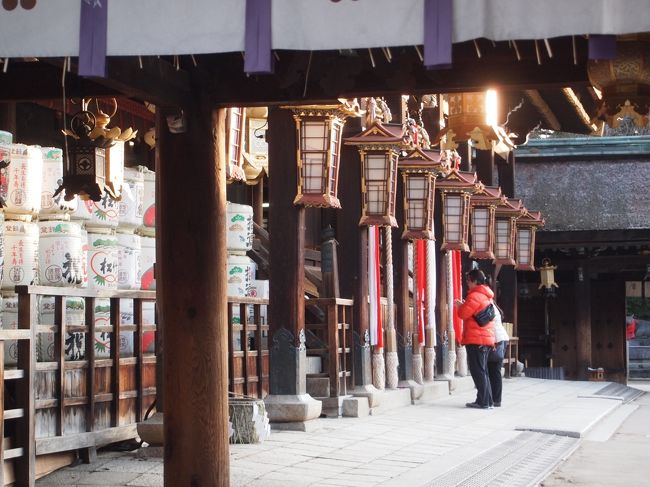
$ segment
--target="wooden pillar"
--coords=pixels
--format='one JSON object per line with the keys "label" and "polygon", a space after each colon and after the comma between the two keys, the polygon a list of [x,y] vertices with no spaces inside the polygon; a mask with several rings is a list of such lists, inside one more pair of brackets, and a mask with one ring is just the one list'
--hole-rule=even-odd
{"label": "wooden pillar", "polygon": [[[157,325],[155,351],[156,355],[156,412],[164,412],[164,389],[163,385],[164,375],[164,361],[163,357],[164,343],[164,313],[160,312],[163,308],[164,295],[162,290],[164,286],[162,257],[154,263],[154,276],[156,280],[156,315]],[[170,142],[171,133],[167,130],[166,119],[162,107],[158,107],[156,114],[155,129],[156,144],[154,155],[155,171],[158,175],[161,164],[162,151],[160,147],[166,147]],[[162,244],[163,240],[162,217],[161,212],[163,207],[161,182],[161,178],[157,177],[155,182],[156,230],[156,239],[155,243],[157,256],[162,256]]]}
{"label": "wooden pillar", "polygon": [[457,151],[461,159],[460,165],[460,169],[464,171],[471,171],[473,166],[472,155],[472,148],[466,140],[465,142],[459,142],[458,145]]}
{"label": "wooden pillar", "polygon": [[576,375],[578,380],[585,380],[589,377],[587,368],[591,366],[592,341],[591,326],[591,288],[587,261],[580,261],[576,270],[575,291],[575,312],[576,340],[576,361],[577,373]]}
{"label": "wooden pillar", "polygon": [[493,186],[496,181],[495,160],[495,156],[493,150],[477,150],[474,160],[478,177],[481,182],[487,186]]}
{"label": "wooden pillar", "polygon": [[413,330],[411,324],[409,290],[409,274],[408,241],[401,238],[405,215],[403,201],[404,187],[402,178],[400,177],[397,184],[396,205],[396,218],[398,226],[393,229],[393,257],[394,279],[394,293],[396,304],[396,326],[398,346],[399,368],[399,381],[413,380],[412,356],[413,352]]}
{"label": "wooden pillar", "polygon": [[256,185],[252,186],[252,192],[253,222],[263,228],[263,214],[264,192],[264,182],[265,178],[261,177],[259,181]]}
{"label": "wooden pillar", "polygon": [[4,103],[0,103],[0,130],[6,131],[12,133],[14,136],[14,143],[16,140],[16,102],[6,102]]}
{"label": "wooden pillar", "polygon": [[269,160],[276,177],[269,177],[269,198],[270,270],[269,343],[273,344],[270,357],[270,393],[274,395],[297,395],[306,393],[306,358],[304,350],[304,264],[305,208],[292,204],[297,190],[296,131],[291,111],[272,107],[269,112],[269,127],[267,133],[269,145]]}
{"label": "wooden pillar", "polygon": [[[514,336],[518,336],[518,309],[517,302],[518,298],[517,273],[512,266],[506,266],[500,268],[498,276],[498,292],[497,301],[504,313],[506,322],[512,322],[514,326],[513,332]],[[498,179],[497,183],[501,188],[504,195],[508,197],[515,197],[515,161],[514,152],[510,152],[507,161],[501,160],[497,163]]]}
{"label": "wooden pillar", "polygon": [[[361,214],[361,164],[357,147],[342,145],[339,169],[339,197],[342,209],[337,212],[337,239],[339,243],[338,251],[340,279],[340,291],[343,298],[354,297],[353,317],[354,337],[353,372],[354,386],[363,387],[372,385],[371,349],[369,344],[368,263],[368,227],[358,225]],[[361,119],[351,119],[346,122],[343,138],[361,132]]]}
{"label": "wooden pillar", "polygon": [[176,399],[167,403],[164,414],[165,454],[164,484],[172,486],[229,486],[227,363],[228,350],[227,333],[226,227],[223,223],[226,217],[226,190],[225,167],[226,114],[224,109],[210,109],[208,100],[199,93],[184,109],[188,131],[180,134],[169,134],[166,126],[161,127],[158,179],[161,226],[175,230],[161,233],[159,262],[165,262],[161,315],[165,317],[165,341],[174,345],[165,349],[164,357],[164,397]]}

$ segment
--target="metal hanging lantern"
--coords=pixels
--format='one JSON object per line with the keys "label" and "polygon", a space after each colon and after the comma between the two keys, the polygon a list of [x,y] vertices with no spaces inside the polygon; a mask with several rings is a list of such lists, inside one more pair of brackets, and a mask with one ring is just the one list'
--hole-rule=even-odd
{"label": "metal hanging lantern", "polygon": [[342,133],[346,118],[359,115],[358,105],[343,103],[338,105],[314,105],[290,107],[293,111],[296,124],[297,136],[298,186],[294,204],[309,207],[318,207],[341,208],[340,202],[337,196]]}
{"label": "metal hanging lantern", "polygon": [[439,152],[435,151],[422,149],[418,147],[399,160],[399,168],[403,176],[404,184],[404,203],[405,219],[402,239],[419,240],[417,239],[433,240],[435,184],[436,176],[448,172],[448,162]]}
{"label": "metal hanging lantern", "polygon": [[85,110],[76,114],[71,121],[71,128],[65,131],[66,136],[70,138],[67,144],[67,157],[64,165],[62,185],[56,190],[54,197],[65,189],[65,200],[72,200],[76,195],[98,201],[102,198],[106,184],[106,151],[113,144],[112,140],[100,136],[91,140],[90,135],[96,127],[96,118],[94,114]]}
{"label": "metal hanging lantern", "polygon": [[481,190],[482,186],[478,181],[475,173],[460,171],[454,168],[446,177],[438,181],[437,185],[442,197],[443,211],[443,243],[441,247],[441,251],[452,250],[469,251],[468,241],[469,231],[470,202],[472,194]]}
{"label": "metal hanging lantern", "polygon": [[525,211],[520,200],[508,199],[502,205],[497,207],[495,213],[495,243],[494,252],[495,256],[494,263],[498,265],[515,265],[516,221]]}
{"label": "metal hanging lantern", "polygon": [[107,128],[111,119],[117,112],[117,101],[112,98],[112,111],[109,115],[101,109],[98,101],[96,101],[97,115],[88,110],[91,99],[82,101],[82,110],[72,118],[70,129],[64,129],[63,133],[67,139],[67,156],[64,166],[62,185],[57,189],[55,195],[65,189],[65,200],[72,200],[76,194],[83,199],[89,198],[98,202],[105,192],[114,199],[119,200],[124,182],[124,143],[134,138],[138,134],[129,127],[123,131],[118,127]]}
{"label": "metal hanging lantern", "polygon": [[516,261],[515,270],[521,270],[534,271],[535,241],[535,233],[538,227],[545,225],[540,212],[531,212],[527,211],[524,215],[517,219],[516,224]]}
{"label": "metal hanging lantern", "polygon": [[345,144],[358,146],[362,165],[362,191],[363,201],[360,225],[397,226],[395,212],[398,157],[401,150],[411,148],[404,142],[405,138],[403,127],[399,126],[383,124],[375,120],[367,129],[356,136],[345,139]]}
{"label": "metal hanging lantern", "polygon": [[559,287],[555,281],[554,272],[557,268],[557,266],[552,265],[550,259],[544,258],[542,261],[542,266],[538,269],[540,272],[540,284],[538,289],[541,289],[544,294],[548,296],[553,296],[555,293],[555,288]]}
{"label": "metal hanging lantern", "polygon": [[504,202],[505,198],[501,193],[501,189],[497,187],[483,187],[481,191],[475,194],[471,198],[471,247],[470,258],[475,259],[494,259],[495,219],[496,207]]}

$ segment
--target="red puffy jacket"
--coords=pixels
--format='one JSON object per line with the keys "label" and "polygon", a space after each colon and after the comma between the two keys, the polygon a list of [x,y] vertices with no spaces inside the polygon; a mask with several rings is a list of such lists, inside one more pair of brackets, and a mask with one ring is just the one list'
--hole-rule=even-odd
{"label": "red puffy jacket", "polygon": [[458,315],[464,321],[462,343],[464,345],[480,345],[493,346],[495,342],[494,326],[492,322],[482,327],[478,325],[473,316],[488,306],[492,301],[494,294],[492,290],[486,285],[478,285],[470,290],[466,298],[465,302],[458,307]]}

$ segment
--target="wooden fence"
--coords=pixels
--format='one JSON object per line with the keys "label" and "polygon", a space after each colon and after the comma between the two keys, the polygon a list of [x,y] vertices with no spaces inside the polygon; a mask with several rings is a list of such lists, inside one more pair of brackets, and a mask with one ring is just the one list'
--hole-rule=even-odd
{"label": "wooden fence", "polygon": [[[36,456],[50,453],[93,448],[136,437],[136,423],[142,420],[146,411],[156,398],[156,357],[153,350],[144,350],[145,337],[148,342],[156,331],[155,317],[145,324],[143,304],[155,302],[155,291],[102,291],[68,288],[29,286],[20,286],[15,288],[18,295],[18,330],[0,330],[0,341],[18,340],[16,369],[5,368],[4,360],[0,360],[0,371],[5,379],[2,394],[4,407],[0,408],[0,420],[4,441],[0,443],[0,455],[5,461],[14,457],[15,485],[34,485]],[[45,296],[54,301],[53,324],[39,324],[39,305]],[[72,300],[83,303],[83,320],[74,323],[67,319],[68,303]],[[99,299],[110,301],[110,317],[105,324],[97,322],[96,305]],[[133,336],[131,356],[121,356],[120,339],[128,339],[129,333]],[[133,302],[133,323],[123,323],[121,306]],[[51,354],[38,350],[37,343],[47,342],[47,337],[53,337],[53,349]],[[97,335],[107,337],[107,342],[97,347]],[[0,468],[0,486],[4,484],[4,473]],[[4,343],[0,343],[0,355],[4,350]]]}

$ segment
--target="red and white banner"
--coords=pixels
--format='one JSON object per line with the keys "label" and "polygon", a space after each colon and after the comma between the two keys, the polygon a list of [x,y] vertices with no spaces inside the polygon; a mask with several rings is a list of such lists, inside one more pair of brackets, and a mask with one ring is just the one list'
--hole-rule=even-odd
{"label": "red and white banner", "polygon": [[[426,285],[426,307],[427,327],[436,330],[436,310],[437,290],[436,259],[436,252],[435,243],[432,239],[426,242],[426,256],[428,264],[427,268]],[[431,346],[437,346],[437,339],[435,331],[433,334],[433,342]]]}
{"label": "red and white banner", "polygon": [[[452,266],[453,300],[462,300],[462,274],[461,251],[456,250],[452,252]],[[458,317],[457,309],[454,305],[453,310],[454,330],[457,342],[460,342],[462,337],[462,320]]]}
{"label": "red and white banner", "polygon": [[381,311],[381,288],[379,238],[379,227],[375,226],[369,226],[368,229],[368,263],[369,307],[369,317],[370,339],[371,346],[383,347],[383,341]]}

